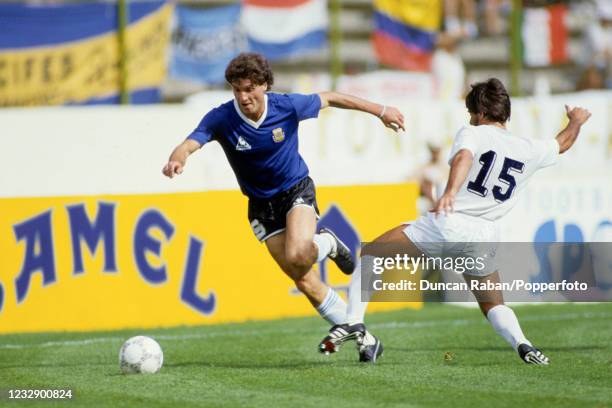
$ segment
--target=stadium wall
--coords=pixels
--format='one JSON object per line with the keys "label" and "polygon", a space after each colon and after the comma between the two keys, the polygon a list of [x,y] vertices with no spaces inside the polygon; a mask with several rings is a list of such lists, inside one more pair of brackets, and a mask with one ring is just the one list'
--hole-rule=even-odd
{"label": "stadium wall", "polygon": [[[246,199],[241,195],[220,147],[213,143],[191,158],[184,174],[172,181],[161,176],[161,169],[173,147],[196,126],[203,113],[228,96],[215,93],[199,105],[175,106],[8,109],[0,110],[0,151],[5,152],[6,171],[0,173],[0,254],[0,333],[35,331],[110,329],[128,327],[151,327],[266,319],[314,314],[312,308],[283,275],[251,233],[246,217]],[[353,245],[373,239],[382,231],[416,216],[417,185],[407,180],[427,158],[425,142],[434,140],[448,147],[455,131],[467,120],[462,104],[397,101],[407,118],[407,133],[397,135],[381,126],[374,117],[342,110],[324,110],[318,120],[308,120],[301,125],[300,147],[318,186],[323,222],[333,225]],[[608,234],[612,225],[612,193],[609,137],[612,108],[610,92],[560,96],[547,100],[514,100],[511,130],[527,137],[553,137],[563,125],[563,103],[586,105],[594,113],[575,150],[562,157],[560,164],[537,175],[504,227],[506,240],[531,242],[538,233],[552,240],[563,240],[569,223],[579,228],[585,241]],[[342,290],[348,281],[333,265],[321,264],[324,279]],[[402,304],[376,303],[369,310],[396,308]]]}

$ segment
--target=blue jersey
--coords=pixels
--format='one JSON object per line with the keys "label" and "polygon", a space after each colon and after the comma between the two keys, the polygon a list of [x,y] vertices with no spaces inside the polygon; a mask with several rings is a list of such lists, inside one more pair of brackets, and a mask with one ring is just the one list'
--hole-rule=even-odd
{"label": "blue jersey", "polygon": [[308,175],[308,169],[298,150],[298,129],[299,121],[311,118],[316,118],[321,107],[321,101],[318,95],[285,94],[267,93],[265,97],[265,111],[257,123],[247,118],[240,110],[235,100],[223,104],[207,113],[197,127],[188,137],[197,141],[202,145],[212,140],[219,141],[234,172],[243,193],[249,197],[258,198],[268,198],[291,187]]}

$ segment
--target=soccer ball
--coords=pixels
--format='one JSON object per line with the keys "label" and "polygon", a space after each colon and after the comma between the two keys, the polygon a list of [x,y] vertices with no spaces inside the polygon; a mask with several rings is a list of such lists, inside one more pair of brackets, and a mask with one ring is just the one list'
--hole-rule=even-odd
{"label": "soccer ball", "polygon": [[149,337],[143,336],[136,336],[127,340],[120,349],[119,356],[120,367],[123,373],[129,374],[138,373],[145,373],[150,374],[157,373],[163,365],[163,353],[160,346],[156,341]]}

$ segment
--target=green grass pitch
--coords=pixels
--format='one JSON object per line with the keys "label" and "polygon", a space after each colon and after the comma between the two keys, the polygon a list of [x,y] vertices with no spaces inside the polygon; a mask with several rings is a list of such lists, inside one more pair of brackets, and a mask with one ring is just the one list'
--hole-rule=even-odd
{"label": "green grass pitch", "polygon": [[[318,317],[277,321],[169,329],[84,333],[0,335],[0,406],[85,407],[224,407],[379,407],[574,407],[612,408],[612,304],[571,304],[518,306],[514,308],[528,337],[552,359],[549,367],[529,366],[521,362],[515,353],[490,327],[477,310],[428,303],[421,311],[406,310],[368,315],[369,328],[384,341],[385,354],[376,365],[359,364],[354,346],[348,345],[335,355],[326,357],[317,353],[316,346],[328,328]],[[153,375],[122,375],[118,366],[118,350],[125,339],[138,333],[156,337],[164,351],[165,363],[160,373]],[[74,389],[73,401],[8,401],[7,390],[13,388],[68,388]],[[448,362],[444,357],[448,351],[455,357]]]}

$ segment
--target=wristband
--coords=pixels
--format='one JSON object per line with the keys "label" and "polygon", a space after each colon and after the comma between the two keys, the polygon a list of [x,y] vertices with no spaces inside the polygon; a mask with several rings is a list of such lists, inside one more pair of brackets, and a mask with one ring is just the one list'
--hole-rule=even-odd
{"label": "wristband", "polygon": [[387,109],[386,105],[383,105],[383,108],[379,116],[378,117],[382,119],[386,111],[386,107]]}

